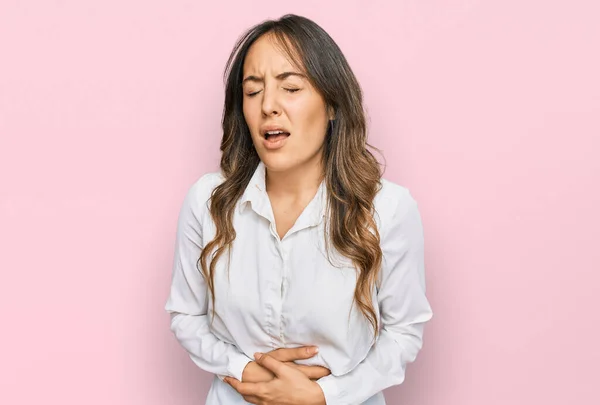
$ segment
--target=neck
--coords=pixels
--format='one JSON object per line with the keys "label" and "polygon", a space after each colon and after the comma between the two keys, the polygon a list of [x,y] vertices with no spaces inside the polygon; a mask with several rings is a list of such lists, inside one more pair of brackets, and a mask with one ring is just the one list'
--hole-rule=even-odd
{"label": "neck", "polygon": [[266,169],[266,184],[267,192],[273,196],[297,198],[302,198],[308,194],[314,194],[323,180],[323,166],[320,159],[315,159],[315,161],[312,160],[306,164],[287,171],[280,172],[276,172]]}

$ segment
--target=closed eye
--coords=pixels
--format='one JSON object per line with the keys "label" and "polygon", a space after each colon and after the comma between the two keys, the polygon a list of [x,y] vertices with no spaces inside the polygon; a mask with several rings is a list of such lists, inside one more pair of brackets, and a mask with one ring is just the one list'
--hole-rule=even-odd
{"label": "closed eye", "polygon": [[[289,93],[294,93],[301,90],[302,89],[296,88],[284,88],[285,91]],[[263,90],[261,90],[251,93],[247,93],[248,98],[249,97],[252,97],[256,95],[262,91]]]}

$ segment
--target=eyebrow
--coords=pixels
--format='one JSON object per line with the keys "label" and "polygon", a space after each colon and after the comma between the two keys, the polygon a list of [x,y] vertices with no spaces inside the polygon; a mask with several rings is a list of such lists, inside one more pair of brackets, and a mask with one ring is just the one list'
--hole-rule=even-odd
{"label": "eyebrow", "polygon": [[[276,78],[278,80],[283,80],[291,76],[297,76],[301,78],[305,78],[307,77],[303,74],[296,72],[291,72],[287,71],[289,72],[284,72],[277,75]],[[242,85],[250,81],[254,82],[263,83],[264,79],[260,77],[252,75],[249,76],[243,79],[242,84]]]}

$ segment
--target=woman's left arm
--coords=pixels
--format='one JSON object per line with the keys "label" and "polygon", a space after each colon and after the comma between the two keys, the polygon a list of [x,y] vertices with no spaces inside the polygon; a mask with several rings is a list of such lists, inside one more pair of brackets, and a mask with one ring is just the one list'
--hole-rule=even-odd
{"label": "woman's left arm", "polygon": [[377,295],[382,325],[380,335],[365,359],[349,373],[341,376],[330,375],[322,378],[317,381],[324,393],[327,405],[360,404],[383,389],[400,384],[404,381],[407,364],[413,362],[422,346],[424,324],[432,318],[432,310],[425,294],[424,255],[424,245],[422,221],[416,201],[407,193],[408,199],[398,204],[392,219],[382,226],[381,243],[383,254],[383,261],[380,277],[380,288]]}

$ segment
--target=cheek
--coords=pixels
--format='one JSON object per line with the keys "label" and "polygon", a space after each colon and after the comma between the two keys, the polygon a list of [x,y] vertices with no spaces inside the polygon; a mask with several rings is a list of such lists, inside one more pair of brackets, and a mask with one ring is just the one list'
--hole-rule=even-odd
{"label": "cheek", "polygon": [[307,115],[303,121],[303,132],[305,135],[307,141],[313,146],[319,146],[323,143],[325,138],[327,121],[322,113],[317,112]]}
{"label": "cheek", "polygon": [[247,125],[252,133],[254,133],[255,129],[258,124],[258,120],[255,113],[251,103],[244,102],[242,108],[243,115]]}
{"label": "cheek", "polygon": [[242,110],[244,117],[246,120],[247,121],[251,120],[251,110],[250,105],[246,102],[244,101],[242,105]]}
{"label": "cheek", "polygon": [[310,102],[312,103],[300,103],[288,106],[288,115],[294,128],[303,134],[303,138],[314,143],[323,143],[327,127],[328,121],[324,106],[320,103]]}

